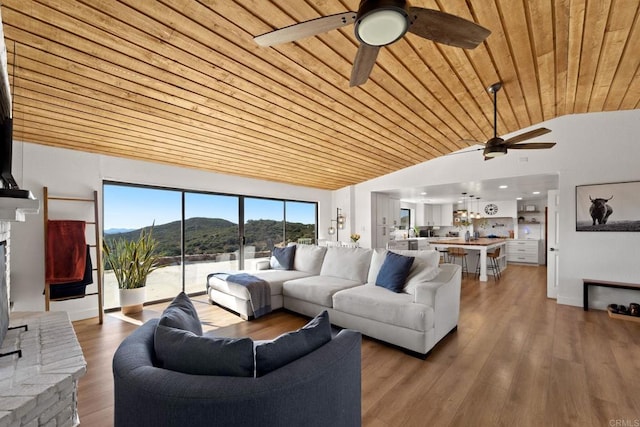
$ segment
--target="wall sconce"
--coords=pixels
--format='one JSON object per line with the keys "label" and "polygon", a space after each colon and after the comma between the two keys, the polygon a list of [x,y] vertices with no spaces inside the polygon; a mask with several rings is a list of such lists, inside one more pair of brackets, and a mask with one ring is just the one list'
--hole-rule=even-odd
{"label": "wall sconce", "polygon": [[[332,219],[331,221],[331,225],[328,230],[328,234],[331,235],[336,234],[336,241],[338,241],[339,240],[338,231],[344,229],[345,225],[345,216],[341,213],[341,209],[337,208],[336,220]],[[333,226],[334,221],[336,223],[336,227]]]}

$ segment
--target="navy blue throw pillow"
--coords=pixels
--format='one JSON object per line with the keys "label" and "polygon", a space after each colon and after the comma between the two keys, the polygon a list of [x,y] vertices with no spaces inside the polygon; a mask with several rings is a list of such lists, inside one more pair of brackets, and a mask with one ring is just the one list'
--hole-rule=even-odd
{"label": "navy blue throw pillow", "polygon": [[325,310],[300,329],[296,331],[284,334],[271,341],[262,342],[256,345],[255,352],[256,376],[259,377],[288,364],[316,350],[331,340],[331,326],[327,310]]}
{"label": "navy blue throw pillow", "polygon": [[272,252],[272,256],[270,262],[271,268],[281,270],[289,270],[293,269],[294,259],[296,247],[297,246],[293,245],[282,248],[274,247]]}
{"label": "navy blue throw pillow", "polygon": [[201,324],[196,310],[188,296],[184,292],[180,292],[163,312],[159,321],[159,325],[161,325],[183,330],[189,331],[199,336],[203,333]]}
{"label": "navy blue throw pillow", "polygon": [[250,338],[241,338],[237,339],[199,336],[191,332],[162,325],[158,325],[155,332],[154,343],[155,354],[159,364],[162,368],[188,374],[197,375],[246,377],[254,377],[254,367],[253,342]]}
{"label": "navy blue throw pillow", "polygon": [[376,285],[386,288],[394,292],[398,293],[402,291],[405,285],[406,280],[415,257],[408,257],[391,252],[388,252],[376,279]]}

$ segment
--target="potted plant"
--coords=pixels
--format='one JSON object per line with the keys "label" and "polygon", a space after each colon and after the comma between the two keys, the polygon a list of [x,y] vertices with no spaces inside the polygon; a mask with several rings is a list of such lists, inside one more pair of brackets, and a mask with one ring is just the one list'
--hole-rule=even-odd
{"label": "potted plant", "polygon": [[120,297],[120,303],[123,313],[127,314],[141,311],[146,296],[145,287],[148,275],[158,267],[158,256],[155,252],[158,242],[152,237],[153,226],[147,229],[142,229],[138,240],[128,240],[120,238],[109,241],[104,240],[103,245],[105,268],[113,271],[118,285]]}

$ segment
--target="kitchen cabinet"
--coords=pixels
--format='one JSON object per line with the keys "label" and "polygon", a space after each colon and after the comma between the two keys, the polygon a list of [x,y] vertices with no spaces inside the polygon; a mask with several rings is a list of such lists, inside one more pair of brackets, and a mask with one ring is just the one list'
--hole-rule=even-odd
{"label": "kitchen cabinet", "polygon": [[440,215],[440,220],[438,225],[443,226],[453,226],[453,204],[444,204],[439,206],[441,207],[440,211],[441,217]]}
{"label": "kitchen cabinet", "polygon": [[401,203],[399,199],[391,198],[384,194],[376,193],[372,193],[372,230],[374,230],[373,248],[386,248],[390,235],[396,228],[400,226],[400,219]]}
{"label": "kitchen cabinet", "polygon": [[391,227],[400,227],[400,219],[401,203],[399,199],[388,198],[388,215]]}
{"label": "kitchen cabinet", "polygon": [[392,250],[405,250],[409,249],[409,244],[408,240],[404,239],[400,240],[391,240],[388,242],[387,249]]}
{"label": "kitchen cabinet", "polygon": [[427,250],[430,248],[429,241],[428,239],[424,238],[418,238],[417,241],[417,249],[420,250]]}
{"label": "kitchen cabinet", "polygon": [[407,239],[393,240],[389,241],[387,248],[393,250],[424,250],[429,249],[429,242],[427,238],[410,238],[412,239]]}
{"label": "kitchen cabinet", "polygon": [[441,220],[442,216],[441,209],[442,209],[440,205],[432,205],[431,208],[431,214],[430,221],[429,225],[433,225],[437,226],[441,225]]}
{"label": "kitchen cabinet", "polygon": [[[389,238],[390,233],[394,230],[393,221],[390,214],[392,213],[390,199],[387,195],[376,193],[372,193],[372,222],[373,238],[372,247],[377,248],[386,248]],[[399,221],[400,208],[398,199],[398,209],[397,220],[399,224]]]}
{"label": "kitchen cabinet", "polygon": [[372,206],[374,209],[373,216],[375,219],[375,225],[380,226],[384,226],[389,225],[389,200],[388,196],[381,194],[375,194],[375,193],[371,196],[375,199],[372,202]]}
{"label": "kitchen cabinet", "polygon": [[[433,218],[432,212],[433,210],[432,205],[424,204],[423,203],[422,214],[422,220],[420,224],[416,221],[416,225],[419,226],[429,226],[434,225],[432,222],[432,216]],[[417,210],[417,215],[419,215],[418,211]]]}
{"label": "kitchen cabinet", "polygon": [[399,199],[394,199],[382,194],[373,194],[372,205],[374,208],[373,216],[375,219],[375,225],[382,226],[384,225],[392,227],[390,231],[395,227],[400,225],[400,219],[401,203]]}
{"label": "kitchen cabinet", "polygon": [[375,227],[375,232],[373,244],[373,248],[386,248],[389,241],[389,226],[385,225],[380,225]]}
{"label": "kitchen cabinet", "polygon": [[541,244],[541,240],[527,239],[515,239],[507,241],[507,261],[512,262],[538,264],[540,257],[539,253]]}
{"label": "kitchen cabinet", "polygon": [[453,226],[453,204],[444,204],[442,205],[425,205],[424,212],[424,221],[425,225],[432,226]]}

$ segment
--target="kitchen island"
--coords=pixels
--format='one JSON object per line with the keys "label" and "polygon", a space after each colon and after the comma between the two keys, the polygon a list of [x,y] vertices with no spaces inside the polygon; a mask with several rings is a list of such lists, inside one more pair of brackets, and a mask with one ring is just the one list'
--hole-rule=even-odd
{"label": "kitchen island", "polygon": [[438,240],[429,242],[432,246],[438,250],[453,247],[468,249],[473,250],[478,250],[480,254],[480,281],[487,281],[487,251],[500,247],[502,255],[506,253],[506,246],[507,238],[481,238],[474,240],[465,241],[465,238],[456,238],[458,239]]}
{"label": "kitchen island", "polygon": [[406,250],[421,250],[428,249],[429,245],[429,239],[422,237],[411,237],[413,238],[398,239],[390,240],[387,245],[387,249]]}

